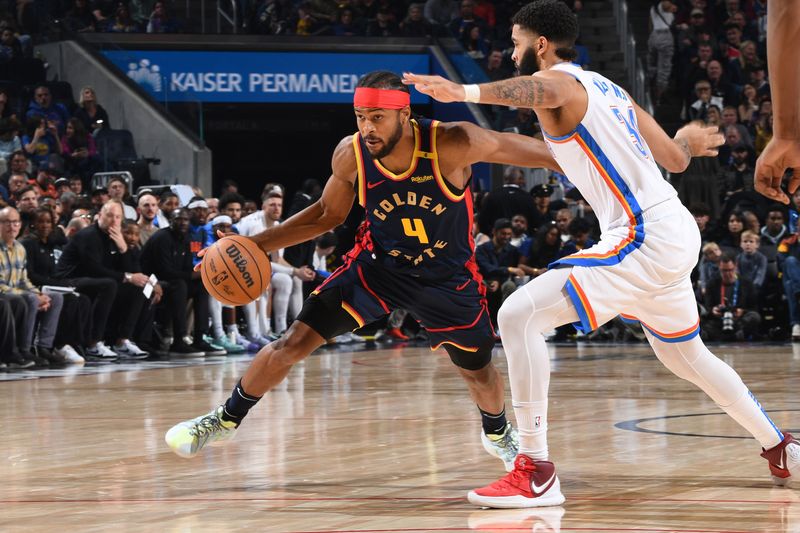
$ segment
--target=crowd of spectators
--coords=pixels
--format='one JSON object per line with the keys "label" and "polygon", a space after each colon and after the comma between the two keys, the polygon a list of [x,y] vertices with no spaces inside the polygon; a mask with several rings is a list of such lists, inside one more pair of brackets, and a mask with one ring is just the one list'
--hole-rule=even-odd
{"label": "crowd of spectators", "polygon": [[[94,136],[110,123],[91,86],[83,88],[75,110],[54,102],[47,83],[36,86],[27,109],[13,109],[6,94],[0,91],[0,153],[7,166],[0,178],[0,280],[0,351],[5,365],[23,367],[96,360],[137,359],[156,352],[183,355],[234,353],[257,349],[281,334],[299,311],[304,297],[335,268],[352,241],[352,229],[340,228],[311,242],[271,253],[273,276],[269,292],[241,309],[225,307],[206,293],[194,269],[199,251],[216,240],[218,231],[252,235],[281,222],[319,198],[321,183],[307,179],[284,209],[286,191],[281,183],[266,183],[258,202],[240,195],[236,182],[227,180],[216,197],[165,186],[135,191],[123,173],[101,183],[91,180],[98,156]],[[797,210],[768,202],[753,190],[753,162],[771,137],[772,115],[764,46],[765,3],[758,0],[684,1],[658,0],[651,9],[654,37],[650,42],[653,87],[658,100],[677,95],[685,120],[718,126],[727,139],[717,158],[694,159],[684,173],[666,176],[695,217],[704,245],[693,278],[702,321],[701,334],[708,340],[800,339],[800,228]],[[591,208],[565,176],[545,170],[506,167],[502,186],[492,191],[474,191],[476,259],[484,278],[492,317],[516,287],[545,272],[552,261],[592,246],[601,235]],[[441,31],[453,33],[491,80],[514,75],[509,58],[508,21],[518,4],[470,0],[415,3],[368,0],[304,2],[241,0],[249,31],[279,34],[358,35],[426,35]],[[164,3],[76,1],[63,11],[64,21],[83,21],[77,31],[124,31],[111,29],[132,19],[138,31],[155,24],[142,14]],[[534,115],[527,109],[486,108],[496,129],[540,137]],[[641,330],[617,320],[583,338],[590,340],[644,340]],[[396,310],[380,334],[406,341],[418,329],[404,310]],[[554,340],[565,340],[578,335],[569,325],[556,330]],[[339,342],[361,341],[356,335],[344,335]],[[581,1],[570,4],[579,12]]]}

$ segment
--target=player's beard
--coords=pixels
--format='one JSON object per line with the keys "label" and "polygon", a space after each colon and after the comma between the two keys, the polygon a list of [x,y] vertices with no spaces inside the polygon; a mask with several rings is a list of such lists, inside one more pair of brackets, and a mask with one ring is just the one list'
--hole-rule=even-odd
{"label": "player's beard", "polygon": [[379,160],[390,154],[401,138],[403,133],[402,123],[398,120],[396,129],[386,141],[382,149],[375,153],[369,153],[373,160]]}
{"label": "player's beard", "polygon": [[529,76],[540,70],[540,67],[537,55],[532,47],[528,47],[525,51],[520,60],[517,66],[520,75]]}

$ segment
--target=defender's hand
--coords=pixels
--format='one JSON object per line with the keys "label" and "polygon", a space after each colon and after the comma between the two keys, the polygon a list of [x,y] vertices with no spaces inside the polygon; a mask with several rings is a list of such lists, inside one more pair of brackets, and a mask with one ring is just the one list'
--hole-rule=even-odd
{"label": "defender's hand", "polygon": [[756,191],[773,200],[788,204],[790,199],[781,188],[782,178],[787,168],[793,169],[793,176],[789,181],[787,189],[789,194],[793,194],[800,184],[800,140],[780,139],[773,137],[762,152],[756,163],[754,175],[754,186]]}
{"label": "defender's hand", "polygon": [[716,126],[706,127],[690,124],[679,129],[675,136],[675,141],[688,149],[691,157],[704,157],[702,156],[715,157],[718,155],[718,147],[725,143],[725,137],[721,134]]}
{"label": "defender's hand", "polygon": [[419,75],[411,73],[403,73],[403,83],[407,85],[414,85],[418,91],[435,99],[441,102],[447,103],[452,102],[464,102],[466,94],[463,86],[446,79],[440,76],[424,75]]}

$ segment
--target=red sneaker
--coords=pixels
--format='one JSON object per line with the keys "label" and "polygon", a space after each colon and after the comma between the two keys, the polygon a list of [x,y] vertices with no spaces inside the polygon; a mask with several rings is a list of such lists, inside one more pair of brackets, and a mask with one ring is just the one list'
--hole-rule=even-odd
{"label": "red sneaker", "polygon": [[396,340],[405,341],[409,340],[408,336],[404,334],[400,328],[390,328],[386,330],[387,336],[391,338]]}
{"label": "red sneaker", "polygon": [[790,433],[785,433],[784,438],[781,443],[771,449],[762,451],[761,456],[768,460],[770,470],[774,484],[778,486],[788,486],[793,480],[793,474],[800,476],[800,443]]}
{"label": "red sneaker", "polygon": [[566,500],[560,490],[560,483],[556,475],[554,463],[547,461],[536,461],[525,455],[519,454],[515,460],[514,469],[504,477],[489,485],[469,492],[468,497],[469,502],[479,506],[497,508],[521,508],[555,506],[561,505]]}

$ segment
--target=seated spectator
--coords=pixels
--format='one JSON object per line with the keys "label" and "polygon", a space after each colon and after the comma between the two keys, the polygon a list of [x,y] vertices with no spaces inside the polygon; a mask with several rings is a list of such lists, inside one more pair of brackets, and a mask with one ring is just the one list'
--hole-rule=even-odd
{"label": "seated spectator", "polygon": [[140,27],[132,17],[128,6],[124,3],[120,2],[115,10],[114,17],[106,20],[103,29],[103,31],[110,33],[137,33],[141,32]]}
{"label": "seated spectator", "polygon": [[721,189],[724,193],[726,199],[737,193],[744,192],[750,192],[754,190],[754,169],[748,162],[750,152],[745,144],[739,143],[730,147],[731,163],[720,168],[718,178]]}
{"label": "seated spectator", "polygon": [[710,314],[705,319],[701,328],[704,338],[710,340],[746,340],[754,338],[762,318],[757,311],[757,294],[752,282],[737,275],[735,257],[730,254],[724,254],[719,263],[719,275],[709,281],[705,295],[705,305]]}
{"label": "seated spectator", "polygon": [[786,237],[788,231],[785,222],[784,208],[779,204],[773,204],[769,209],[767,214],[766,223],[760,233],[762,240],[776,246]]}
{"label": "seated spectator", "polygon": [[154,224],[159,228],[165,228],[171,226],[169,221],[174,210],[180,207],[180,201],[178,195],[170,189],[166,189],[160,194],[159,201],[159,210]]}
{"label": "seated spectator", "polygon": [[158,212],[158,198],[149,190],[140,193],[138,197],[138,206],[137,211],[139,216],[137,222],[140,229],[140,240],[142,245],[146,245],[147,240],[159,229],[154,223]]}
{"label": "seated spectator", "polygon": [[[147,354],[129,339],[134,337],[136,321],[146,300],[142,292],[149,280],[148,276],[140,272],[131,271],[131,256],[127,254],[128,248],[121,231],[123,209],[119,201],[109,200],[101,209],[97,221],[75,234],[65,247],[57,264],[56,277],[64,279],[89,278],[102,281],[97,291],[104,290],[112,297],[95,298],[95,310],[94,321],[101,337],[94,336],[86,351],[86,355],[97,358],[112,359],[118,356],[137,358]],[[112,341],[113,351],[105,344],[104,339]],[[77,285],[79,292],[84,292],[81,286]],[[100,324],[105,328],[105,332],[99,329]]]}
{"label": "seated spectator", "polygon": [[314,179],[308,179],[303,181],[301,188],[294,195],[288,215],[290,217],[308,207],[318,200],[320,198],[322,191],[322,187],[318,180]]}
{"label": "seated spectator", "polygon": [[198,196],[191,199],[186,207],[189,215],[189,225],[188,236],[193,266],[199,264],[201,260],[197,255],[205,246],[209,239],[209,234],[211,230],[211,225],[207,224],[208,210],[208,205],[204,198]]}
{"label": "seated spectator", "polygon": [[219,198],[207,198],[206,202],[208,206],[207,215],[207,222],[209,226],[213,219],[220,214],[219,211]]}
{"label": "seated spectator", "polygon": [[295,10],[291,0],[259,0],[251,10],[253,14],[250,20],[249,28],[252,33],[268,35],[282,35],[291,33],[294,25],[292,20],[295,15]]}
{"label": "seated spectator", "polygon": [[524,257],[528,255],[532,242],[531,238],[528,234],[528,223],[526,217],[520,213],[511,218],[512,228],[512,237],[510,241],[510,244],[519,250],[521,257]]}
{"label": "seated spectator", "polygon": [[60,155],[62,151],[56,124],[54,122],[46,120],[39,115],[34,115],[27,120],[26,127],[26,132],[22,137],[21,141],[25,152],[34,164],[38,166],[46,161],[53,154]]}
{"label": "seated spectator", "polygon": [[73,193],[79,196],[83,194],[83,182],[81,177],[77,175],[72,175],[68,178],[69,182],[70,189]]}
{"label": "seated spectator", "polygon": [[773,136],[773,117],[771,113],[768,114],[764,113],[760,113],[755,128],[756,133],[754,142],[755,146],[756,156],[760,155]]}
{"label": "seated spectator", "polygon": [[220,196],[219,206],[220,214],[225,215],[231,218],[233,225],[238,224],[242,217],[242,211],[245,201],[243,197],[237,193],[227,193]]}
{"label": "seated spectator", "polygon": [[124,178],[119,176],[115,176],[110,178],[107,184],[107,187],[109,199],[118,201],[122,204],[124,213],[124,219],[136,221],[138,217],[136,210],[131,204],[131,199],[128,190],[128,185]]}
{"label": "seated spectator", "polygon": [[62,154],[66,161],[69,169],[74,173],[81,175],[83,179],[87,179],[98,169],[98,160],[96,144],[92,135],[88,133],[84,127],[83,122],[77,118],[70,118],[67,124],[66,132],[61,141]]}
{"label": "seated spectator", "polygon": [[713,105],[722,108],[724,104],[724,99],[720,96],[712,95],[711,90],[711,84],[706,80],[700,80],[695,85],[695,91],[696,99],[689,107],[683,118],[690,120],[699,120],[706,121],[709,107]]}
{"label": "seated spectator", "polygon": [[37,197],[44,196],[56,199],[58,196],[55,185],[55,181],[62,175],[63,171],[59,160],[55,158],[51,158],[40,165],[36,174],[35,180],[31,180],[29,183],[37,191]]}
{"label": "seated spectator", "polygon": [[[17,119],[15,110],[10,107],[9,103],[9,97],[7,91],[3,89],[0,89],[0,118],[7,119]],[[21,126],[18,126],[18,129],[21,129]]]}
{"label": "seated spectator", "polygon": [[478,26],[482,35],[488,34],[488,26],[485,20],[475,15],[475,0],[461,0],[459,16],[452,19],[448,24],[448,28],[452,36],[462,41],[464,37],[468,32],[467,25],[470,24]]}
{"label": "seated spectator", "polygon": [[110,200],[110,196],[107,187],[101,185],[97,185],[99,186],[94,186],[91,192],[90,198],[92,209],[96,212],[100,211],[105,204]]}
{"label": "seated spectator", "polygon": [[246,217],[256,212],[258,209],[256,202],[253,200],[246,200],[242,206],[241,216]]}
{"label": "seated spectator", "polygon": [[24,150],[18,150],[11,154],[7,164],[8,169],[4,174],[0,175],[0,184],[8,186],[10,178],[12,174],[21,174],[25,176],[26,182],[33,177],[28,173],[29,161]]}
{"label": "seated spectator", "polygon": [[[0,210],[0,264],[0,293],[6,301],[16,300],[16,305],[27,307],[24,319],[24,330],[20,330],[21,335],[17,342],[20,357],[26,360],[32,359],[38,366],[46,367],[51,364],[63,364],[66,360],[52,352],[53,345],[63,301],[62,294],[44,295],[29,279],[26,267],[26,249],[16,240],[20,230],[21,222],[18,212],[12,206]],[[30,352],[36,342],[36,356]]]}
{"label": "seated spectator", "polygon": [[724,130],[729,127],[733,127],[737,129],[742,143],[751,149],[753,146],[753,142],[747,127],[740,123],[738,117],[738,111],[736,106],[730,105],[724,107],[721,112],[721,122],[720,127]]}
{"label": "seated spectator", "polygon": [[165,1],[156,1],[153,5],[153,11],[150,16],[146,29],[146,33],[180,33],[180,26],[178,20],[173,17]]}
{"label": "seated spectator", "polygon": [[0,158],[7,160],[14,153],[22,150],[22,146],[21,141],[17,134],[21,127],[18,121],[12,118],[0,118]]}
{"label": "seated spectator", "polygon": [[390,10],[383,8],[379,10],[375,19],[368,22],[365,35],[369,37],[396,37],[401,35],[395,16]]}
{"label": "seated spectator", "polygon": [[554,215],[550,208],[551,197],[553,190],[548,184],[540,183],[532,188],[530,193],[534,200],[535,210],[535,218],[531,221],[529,226],[531,231],[538,231],[538,228],[548,225],[554,222]]}
{"label": "seated spectator", "polygon": [[694,218],[701,236],[701,242],[704,244],[708,242],[713,241],[717,238],[716,229],[716,225],[712,222],[710,209],[706,204],[698,202],[696,203],[690,204],[689,209]]}
{"label": "seated spectator", "polygon": [[[26,250],[26,266],[28,275],[32,283],[41,289],[44,285],[65,287],[72,286],[64,280],[55,278],[56,262],[66,242],[64,235],[59,231],[55,231],[54,217],[50,209],[40,208],[34,213],[32,231],[28,236],[20,241]],[[83,363],[84,359],[75,348],[80,350],[89,343],[92,331],[92,302],[89,297],[78,292],[63,294],[63,305],[58,324],[54,343],[54,354],[69,363]]]}
{"label": "seated spectator", "polygon": [[70,31],[78,33],[95,32],[95,18],[93,14],[88,0],[74,0],[73,6],[66,14],[64,21],[65,27]]}
{"label": "seated spectator", "polygon": [[453,0],[426,0],[424,7],[424,17],[432,24],[445,27],[459,15],[459,5],[457,1]]}
{"label": "seated spectator", "polygon": [[[173,341],[169,351],[172,355],[225,355],[225,350],[207,343],[204,339],[208,332],[209,312],[208,314],[209,296],[200,279],[200,272],[193,269],[192,257],[189,238],[189,210],[180,208],[173,211],[170,227],[161,229],[150,237],[142,252],[142,269],[148,274],[155,274],[164,287],[164,303],[173,329]],[[190,298],[192,301],[194,316],[193,344],[189,345],[184,341],[187,327],[187,303]]]}
{"label": "seated spectator", "polygon": [[11,206],[16,206],[21,192],[25,189],[30,187],[29,182],[26,175],[22,174],[12,174],[8,182],[8,189],[9,199],[8,201]]}
{"label": "seated spectator", "polygon": [[536,277],[546,272],[550,264],[561,257],[562,240],[561,233],[557,224],[540,227],[537,233],[527,256],[522,256],[520,260],[520,267],[524,270],[526,274],[532,277]]}
{"label": "seated spectator", "polygon": [[[302,282],[314,279],[314,271],[305,265],[296,268],[283,258],[284,249],[270,252],[270,259],[272,267],[271,289],[276,333],[282,333],[286,329],[289,316],[295,317],[302,306]],[[280,223],[282,212],[283,198],[279,188],[266,184],[262,204],[262,210],[243,218],[236,227],[239,233],[246,236],[252,236]],[[261,343],[271,335],[271,326],[267,311],[267,294],[244,307],[248,325],[248,337],[252,342]],[[260,321],[256,322],[256,316],[260,317]]]}
{"label": "seated spectator", "polygon": [[44,119],[48,131],[52,131],[54,125],[55,130],[53,134],[57,139],[64,134],[67,122],[70,118],[70,114],[64,105],[57,103],[53,103],[50,90],[47,85],[41,84],[35,87],[34,95],[34,99],[30,104],[26,114],[26,119],[30,120],[34,118]]}
{"label": "seated spectator", "polygon": [[512,71],[506,63],[503,51],[499,49],[493,49],[481,64],[483,69],[490,81],[497,81],[509,78],[512,76]]}
{"label": "seated spectator", "polygon": [[5,27],[0,32],[0,61],[4,62],[10,62],[16,59],[20,59],[24,57],[21,42],[16,36],[11,28]]}
{"label": "seated spectator", "polygon": [[463,26],[462,32],[461,43],[467,55],[476,61],[481,61],[487,57],[489,50],[488,44],[481,30],[481,27],[474,23],[468,23]]}
{"label": "seated spectator", "polygon": [[574,254],[581,250],[589,248],[595,244],[594,240],[590,237],[591,229],[591,225],[585,218],[575,218],[570,223],[568,229],[570,238],[563,246],[561,250],[561,257],[565,257]]}
{"label": "seated spectator", "polygon": [[757,293],[763,286],[767,271],[767,257],[758,251],[760,243],[760,239],[759,235],[749,230],[742,231],[741,242],[741,251],[736,258],[736,263],[739,276],[752,282]]}
{"label": "seated spectator", "polygon": [[110,124],[107,112],[97,101],[96,93],[93,87],[89,86],[85,86],[81,90],[78,107],[75,112],[74,117],[82,123],[85,131],[93,134],[102,129],[110,129]]}
{"label": "seated spectator", "polygon": [[[252,345],[240,335],[236,323],[236,308],[224,304],[209,294],[208,300],[209,304],[209,313],[212,325],[211,334],[212,339],[211,343],[221,347],[229,354],[241,353],[250,348],[254,351],[258,349],[259,345]],[[219,239],[218,232],[225,234],[233,232],[232,219],[226,215],[219,215],[210,222],[211,229],[208,233],[205,247],[211,246]]]}
{"label": "seated spectator", "polygon": [[748,83],[743,86],[741,101],[738,107],[739,122],[749,128],[754,127],[753,115],[757,112],[759,99],[755,87]]}
{"label": "seated spectator", "polygon": [[33,215],[39,205],[39,195],[36,189],[30,186],[26,186],[17,193],[16,207],[20,218],[22,222],[19,237],[27,236],[30,231],[33,220]]}
{"label": "seated spectator", "polygon": [[434,35],[434,27],[423,15],[424,3],[413,3],[409,5],[407,15],[400,24],[402,36],[407,37],[430,37]]}
{"label": "seated spectator", "polygon": [[721,233],[719,244],[723,251],[732,254],[737,253],[740,246],[740,242],[741,234],[744,229],[744,222],[743,213],[739,211],[735,211],[729,214],[727,222]]}
{"label": "seated spectator", "polygon": [[569,223],[574,219],[572,211],[568,208],[563,208],[556,211],[555,224],[559,232],[561,243],[566,243],[569,239]]}
{"label": "seated spectator", "polygon": [[487,292],[487,299],[493,324],[497,324],[497,313],[503,301],[516,289],[516,285],[512,278],[524,276],[524,271],[518,267],[520,263],[520,252],[509,243],[513,234],[511,221],[505,217],[494,221],[492,240],[476,248],[475,257],[481,274],[484,278]]}
{"label": "seated spectator", "polygon": [[769,83],[767,79],[765,68],[763,64],[750,65],[745,71],[746,81],[754,86],[759,97],[763,99],[770,97],[771,92]]}
{"label": "seated spectator", "polygon": [[363,35],[364,32],[361,26],[355,19],[354,13],[352,9],[346,8],[339,11],[337,23],[333,27],[334,34],[338,36],[356,36]]}
{"label": "seated spectator", "polygon": [[475,247],[479,246],[491,240],[491,237],[485,234],[480,231],[480,213],[476,213],[473,217],[473,223],[472,234],[474,242]]}

